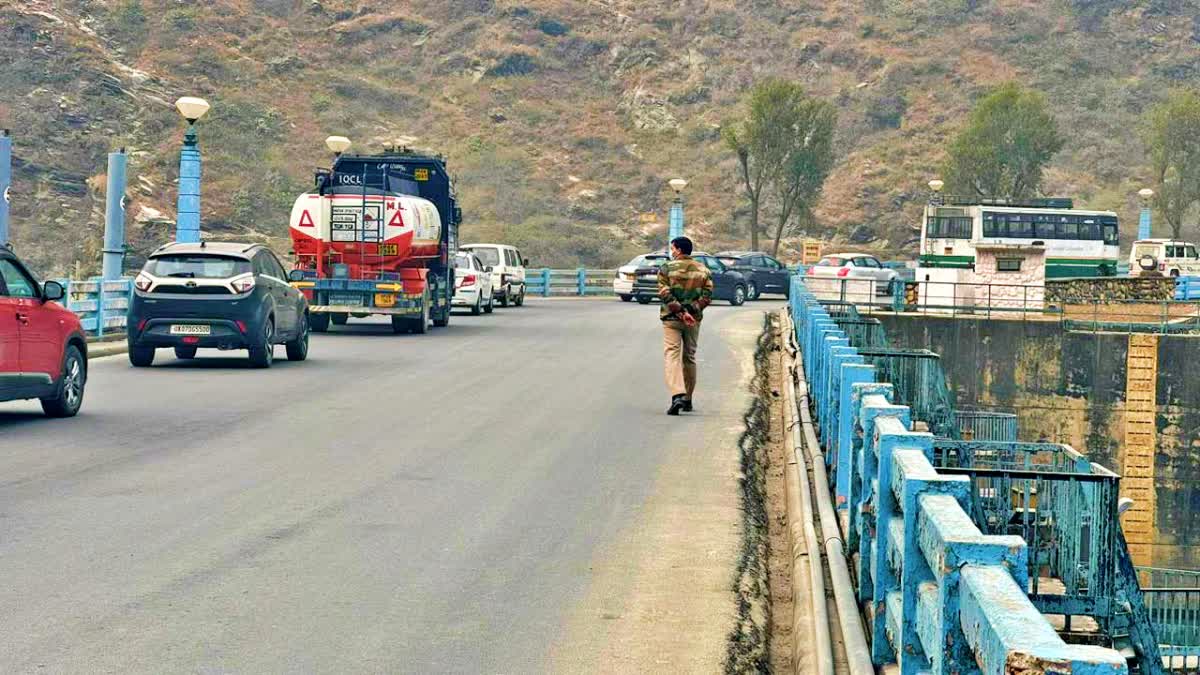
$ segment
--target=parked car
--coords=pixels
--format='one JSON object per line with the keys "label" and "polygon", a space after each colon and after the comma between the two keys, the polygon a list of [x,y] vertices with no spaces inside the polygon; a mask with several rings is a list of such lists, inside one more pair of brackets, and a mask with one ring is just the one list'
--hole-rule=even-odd
{"label": "parked car", "polygon": [[1130,258],[1130,274],[1134,276],[1169,276],[1173,277],[1195,275],[1200,275],[1200,256],[1194,243],[1165,239],[1145,239],[1135,241],[1131,247]]}
{"label": "parked car", "polygon": [[526,286],[525,288],[527,259],[522,258],[519,250],[512,246],[497,244],[469,244],[460,246],[460,250],[474,253],[484,265],[492,268],[492,278],[493,292],[502,307],[507,307],[510,303],[516,306],[523,306],[525,299]]}
{"label": "parked car", "polygon": [[39,399],[44,413],[51,417],[71,417],[77,414],[82,404],[88,371],[86,339],[78,317],[58,303],[65,297],[65,288],[54,280],[41,285],[16,256],[7,248],[0,248],[0,401]]}
{"label": "parked car", "polygon": [[194,359],[199,348],[247,349],[253,366],[263,368],[272,366],[275,344],[285,344],[288,360],[301,361],[307,358],[309,342],[308,304],[302,293],[290,285],[284,267],[267,247],[255,244],[202,242],[194,244],[172,243],[153,252],[136,278],[127,323],[128,357],[134,367],[152,366],[157,348],[173,348],[178,359]]}
{"label": "parked car", "polygon": [[858,253],[844,253],[824,256],[808,270],[808,276],[833,279],[848,279],[873,280],[875,293],[879,295],[890,295],[899,275],[895,270],[885,267],[874,255]]}
{"label": "parked car", "polygon": [[492,314],[494,307],[494,293],[491,277],[492,268],[483,264],[476,255],[463,251],[457,254],[455,258],[455,292],[452,302],[452,307],[468,307],[473,315],[478,315],[482,312]]}
{"label": "parked car", "polygon": [[762,252],[749,252],[727,251],[716,254],[717,258],[729,268],[740,273],[746,278],[747,288],[747,299],[754,300],[758,298],[764,293],[774,293],[788,296],[790,288],[790,273],[784,265],[774,258]]}
{"label": "parked car", "polygon": [[706,253],[695,253],[691,256],[696,260],[706,265],[710,270],[714,284],[713,299],[727,301],[734,306],[740,306],[745,302],[748,296],[748,285],[746,277],[741,273],[729,268],[716,257]]}
{"label": "parked car", "polygon": [[658,267],[668,260],[669,256],[663,252],[655,252],[637,256],[626,264],[617,269],[613,282],[613,291],[623,302],[630,302],[636,298],[641,304],[647,304],[653,299],[657,297],[657,277]]}

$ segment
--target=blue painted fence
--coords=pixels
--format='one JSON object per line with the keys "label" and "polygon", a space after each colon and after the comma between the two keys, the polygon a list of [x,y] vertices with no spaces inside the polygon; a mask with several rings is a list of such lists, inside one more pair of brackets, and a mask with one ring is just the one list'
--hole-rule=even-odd
{"label": "blue painted fence", "polygon": [[66,290],[65,307],[79,315],[84,331],[90,336],[101,337],[115,333],[124,333],[126,324],[126,315],[130,304],[133,288],[131,279],[122,279],[110,281],[102,281],[99,277],[88,280],[59,280]]}
{"label": "blue painted fence", "polygon": [[934,467],[935,436],[910,431],[914,411],[896,403],[893,384],[879,380],[876,366],[868,364],[825,308],[795,276],[790,303],[807,379],[813,392],[820,436],[834,470],[837,504],[848,512],[847,557],[858,561],[854,572],[871,639],[872,659],[876,665],[898,664],[902,674],[931,672],[937,674],[981,671],[987,675],[1015,672],[1041,672],[1103,674],[1129,672],[1125,660],[1115,649],[1065,644],[1028,596],[1030,551],[1022,536],[983,533],[972,517],[972,478]]}
{"label": "blue painted fence", "polygon": [[1176,280],[1175,300],[1200,300],[1200,277],[1196,276],[1180,276]]}
{"label": "blue painted fence", "polygon": [[545,297],[556,296],[576,296],[613,295],[612,282],[617,271],[611,270],[578,268],[574,269],[552,269],[545,268],[538,270],[526,270],[526,294]]}

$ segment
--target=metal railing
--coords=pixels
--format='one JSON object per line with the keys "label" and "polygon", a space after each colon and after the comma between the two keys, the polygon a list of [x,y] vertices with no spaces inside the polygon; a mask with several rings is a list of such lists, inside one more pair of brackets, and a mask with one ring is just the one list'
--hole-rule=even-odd
{"label": "metal railing", "polygon": [[573,270],[544,268],[539,270],[526,270],[526,294],[546,297],[557,296],[613,295],[612,283],[616,270],[578,268]]}
{"label": "metal railing", "polygon": [[[849,527],[844,536],[850,557],[856,561],[857,592],[868,621],[872,659],[877,666],[898,663],[902,672],[1032,672],[1127,673],[1126,660],[1113,649],[1065,644],[1029,597],[1030,555],[1026,540],[1016,535],[986,533],[969,514],[974,507],[972,477],[934,468],[934,435],[910,431],[914,415],[911,407],[895,404],[896,386],[879,380],[876,372],[800,278],[794,278],[790,304],[807,380],[813,387],[821,439],[834,472],[834,488],[839,508],[847,511]],[[977,473],[996,471],[1014,481],[1016,469],[975,467]],[[1058,501],[1047,487],[1044,498]]]}
{"label": "metal railing", "polygon": [[1018,419],[1016,414],[1002,412],[979,410],[957,409],[955,415],[959,429],[959,435],[963,440],[994,441],[1007,441],[1014,442],[1018,440]]}
{"label": "metal railing", "polygon": [[66,290],[66,296],[63,303],[66,308],[79,316],[83,330],[90,336],[101,337],[114,333],[123,333],[126,326],[126,316],[129,308],[133,290],[132,279],[104,281],[97,278],[88,280],[74,280],[64,279],[58,280]]}

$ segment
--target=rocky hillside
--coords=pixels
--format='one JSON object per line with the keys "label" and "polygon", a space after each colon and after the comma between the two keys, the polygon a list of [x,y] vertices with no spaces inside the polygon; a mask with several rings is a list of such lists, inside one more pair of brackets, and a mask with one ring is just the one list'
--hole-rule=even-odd
{"label": "rocky hillside", "polygon": [[214,106],[200,126],[205,163],[204,226],[209,233],[270,240],[286,251],[286,220],[290,200],[310,184],[312,168],[329,162],[321,140],[332,132],[350,136],[361,151],[405,135],[448,156],[464,200],[467,238],[502,238],[522,244],[538,265],[610,265],[636,250],[663,242],[669,177],[688,177],[689,225],[708,249],[745,241],[745,215],[733,161],[719,141],[719,129],[757,77],[790,77],[834,101],[840,111],[839,161],[808,234],[891,252],[910,249],[925,184],[943,158],[943,142],[987,86],[1012,78],[1045,91],[1070,140],[1050,171],[1047,191],[1123,212],[1128,229],[1135,225],[1133,197],[1146,172],[1136,131],[1139,114],[1168,87],[1195,83],[1200,67],[1200,11],[1195,0],[812,0],[441,0],[423,3],[334,0],[0,0],[0,126],[13,128],[17,159],[13,206],[16,245],[48,273],[97,270],[102,224],[105,153],[122,145],[132,153],[130,186],[131,246],[141,253],[170,237],[180,122],[170,103],[180,95],[204,95]]}

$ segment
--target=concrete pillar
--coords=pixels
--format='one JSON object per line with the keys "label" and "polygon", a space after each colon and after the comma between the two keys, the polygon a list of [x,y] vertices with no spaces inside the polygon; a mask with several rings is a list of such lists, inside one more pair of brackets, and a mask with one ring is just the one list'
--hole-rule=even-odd
{"label": "concrete pillar", "polygon": [[120,279],[123,273],[123,262],[125,250],[125,197],[127,157],[124,148],[108,155],[108,162],[106,196],[106,215],[103,252],[102,279],[107,281]]}

